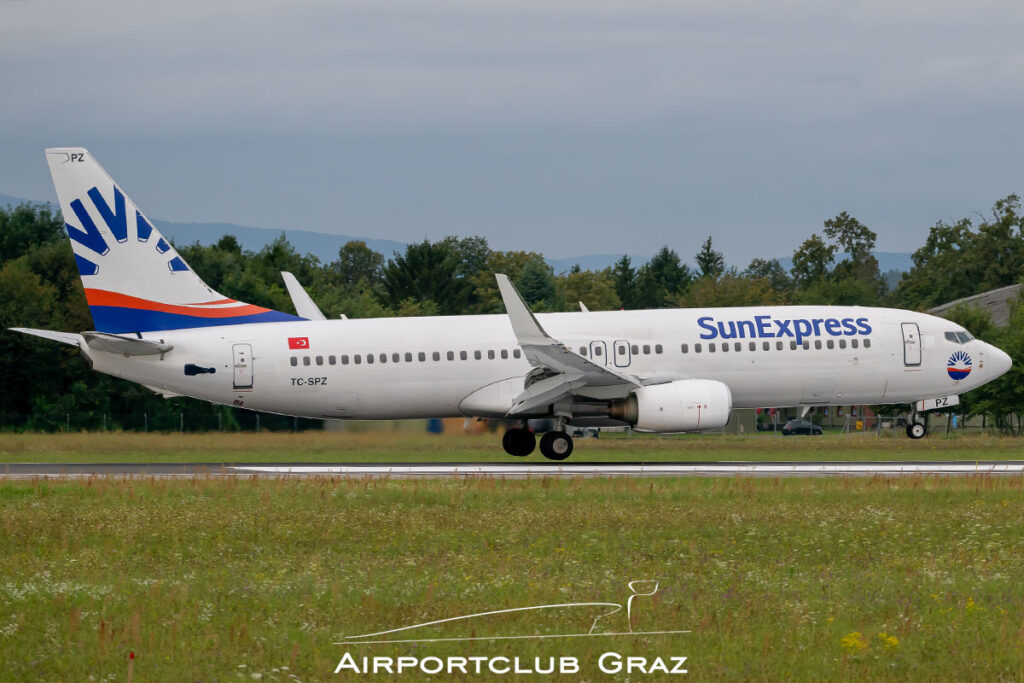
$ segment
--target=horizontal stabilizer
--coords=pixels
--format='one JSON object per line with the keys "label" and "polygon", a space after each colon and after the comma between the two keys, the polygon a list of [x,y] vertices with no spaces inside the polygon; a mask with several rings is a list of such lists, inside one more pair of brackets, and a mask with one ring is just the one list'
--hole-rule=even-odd
{"label": "horizontal stabilizer", "polygon": [[92,331],[83,332],[81,336],[89,347],[91,349],[128,356],[138,356],[164,354],[173,349],[172,344],[131,337],[126,337],[108,333]]}
{"label": "horizontal stabilizer", "polygon": [[325,320],[326,318],[292,273],[283,270],[281,274],[298,316],[311,320]]}
{"label": "horizontal stabilizer", "polygon": [[82,335],[74,333],[26,328],[9,328],[9,330],[52,340],[79,347],[83,339]]}

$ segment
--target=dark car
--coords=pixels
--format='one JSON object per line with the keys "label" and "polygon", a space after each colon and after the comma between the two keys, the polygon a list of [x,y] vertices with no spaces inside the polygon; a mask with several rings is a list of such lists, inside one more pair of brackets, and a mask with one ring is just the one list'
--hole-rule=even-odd
{"label": "dark car", "polygon": [[792,419],[785,424],[781,431],[782,435],[786,436],[799,434],[808,435],[822,435],[822,428],[808,420],[798,419]]}

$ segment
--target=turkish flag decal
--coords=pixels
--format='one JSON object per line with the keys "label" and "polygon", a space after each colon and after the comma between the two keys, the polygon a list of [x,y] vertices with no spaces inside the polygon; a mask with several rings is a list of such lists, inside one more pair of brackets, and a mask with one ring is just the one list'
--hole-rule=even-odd
{"label": "turkish flag decal", "polygon": [[288,340],[288,345],[289,349],[309,349],[309,342],[308,337],[289,337]]}

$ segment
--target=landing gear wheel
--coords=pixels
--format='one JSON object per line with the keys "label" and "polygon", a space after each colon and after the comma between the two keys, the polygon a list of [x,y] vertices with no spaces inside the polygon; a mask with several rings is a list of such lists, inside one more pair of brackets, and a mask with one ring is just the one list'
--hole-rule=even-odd
{"label": "landing gear wheel", "polygon": [[552,460],[560,461],[569,457],[573,450],[573,440],[566,432],[555,431],[546,433],[542,438],[540,444],[540,450],[545,457]]}
{"label": "landing gear wheel", "polygon": [[524,428],[512,428],[507,430],[503,436],[502,443],[504,450],[509,454],[518,457],[523,457],[532,453],[536,445],[536,438],[532,432]]}
{"label": "landing gear wheel", "polygon": [[909,438],[914,439],[921,439],[926,435],[927,431],[926,427],[924,423],[915,421],[908,424],[906,428],[906,433]]}

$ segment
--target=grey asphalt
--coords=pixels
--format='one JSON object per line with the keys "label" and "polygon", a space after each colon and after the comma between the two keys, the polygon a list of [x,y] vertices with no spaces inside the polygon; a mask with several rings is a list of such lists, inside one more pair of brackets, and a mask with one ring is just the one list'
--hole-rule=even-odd
{"label": "grey asphalt", "polygon": [[464,477],[527,478],[531,477],[694,476],[881,476],[926,475],[960,476],[981,475],[1024,475],[1024,460],[985,460],[981,461],[921,461],[711,462],[507,462],[490,463],[468,462],[418,463],[186,463],[16,463],[0,464],[0,478],[15,479],[50,478],[78,478],[94,476],[132,477],[312,477],[321,476],[415,478]]}

